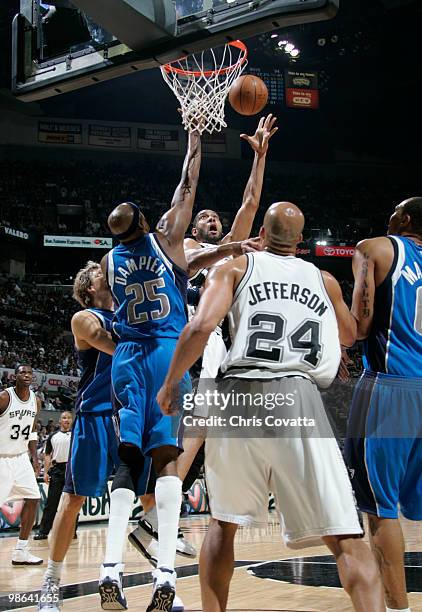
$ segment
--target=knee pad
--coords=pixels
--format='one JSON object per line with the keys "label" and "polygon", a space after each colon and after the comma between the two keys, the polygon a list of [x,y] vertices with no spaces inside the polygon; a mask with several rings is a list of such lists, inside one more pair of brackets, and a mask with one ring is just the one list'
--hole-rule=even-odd
{"label": "knee pad", "polygon": [[135,493],[139,476],[142,472],[144,464],[144,458],[139,448],[132,445],[120,444],[119,449],[119,455],[121,462],[114,477],[111,491],[120,488],[125,488],[131,490]]}

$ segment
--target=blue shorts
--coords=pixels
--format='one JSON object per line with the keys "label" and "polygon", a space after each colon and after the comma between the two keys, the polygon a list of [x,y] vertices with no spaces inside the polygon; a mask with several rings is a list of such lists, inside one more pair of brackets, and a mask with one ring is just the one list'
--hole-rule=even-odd
{"label": "blue shorts", "polygon": [[[112,380],[113,402],[117,417],[119,439],[121,443],[129,443],[138,447],[145,456],[149,456],[152,449],[164,446],[174,446],[182,450],[183,431],[181,425],[182,409],[176,416],[164,416],[156,400],[156,396],[162,385],[169,368],[176,345],[178,339],[160,338],[143,340],[139,342],[122,342],[117,345],[112,364]],[[184,393],[191,393],[191,382],[187,372],[180,383],[180,399]]]}
{"label": "blue shorts", "polygon": [[410,520],[422,520],[422,379],[410,378],[364,372],[355,389],[348,424],[347,438],[345,444],[345,459],[350,471],[359,509],[382,518],[398,519],[398,504],[403,515]]}
{"label": "blue shorts", "polygon": [[83,496],[98,497],[102,495],[106,489],[107,483],[114,469],[119,464],[118,451],[118,442],[113,423],[112,411],[104,414],[77,412],[73,426],[70,451],[66,471],[64,492]]}

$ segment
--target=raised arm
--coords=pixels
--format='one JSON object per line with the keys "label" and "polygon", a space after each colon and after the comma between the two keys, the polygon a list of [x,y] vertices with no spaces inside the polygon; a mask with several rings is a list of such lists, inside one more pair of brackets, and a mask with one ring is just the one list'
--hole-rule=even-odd
{"label": "raised arm", "polygon": [[179,339],[164,383],[157,397],[158,402],[164,414],[172,414],[174,408],[172,404],[174,393],[178,383],[185,373],[203,353],[206,344],[211,333],[228,312],[231,306],[236,283],[240,269],[244,270],[246,265],[246,256],[235,261],[230,261],[221,266],[214,268],[207,278],[206,286],[195,315],[191,321],[185,327]]}
{"label": "raised arm", "polygon": [[332,275],[325,271],[322,271],[322,273],[324,284],[335,311],[339,332],[339,339],[342,346],[347,347],[351,347],[356,341],[356,321],[352,315],[343,299],[342,291],[340,286],[336,279]]}
{"label": "raised arm", "polygon": [[110,355],[114,353],[115,346],[110,333],[103,328],[98,318],[92,313],[88,311],[79,311],[72,318],[71,327],[75,340],[76,347],[80,350],[87,350],[91,347]]}
{"label": "raised arm", "polygon": [[247,239],[250,235],[261,197],[267,152],[269,140],[278,129],[275,125],[276,118],[270,114],[265,118],[261,118],[259,122],[257,130],[253,136],[249,136],[245,134],[241,134],[241,138],[247,141],[255,152],[251,173],[246,186],[243,196],[242,204],[236,215],[229,233],[223,238],[222,243],[239,241]]}
{"label": "raised arm", "polygon": [[201,145],[200,134],[196,131],[188,133],[188,147],[184,162],[181,179],[174,193],[170,209],[162,217],[157,225],[157,230],[162,237],[172,246],[182,245],[187,230],[191,221],[194,202],[199,178],[199,174],[201,162]]}

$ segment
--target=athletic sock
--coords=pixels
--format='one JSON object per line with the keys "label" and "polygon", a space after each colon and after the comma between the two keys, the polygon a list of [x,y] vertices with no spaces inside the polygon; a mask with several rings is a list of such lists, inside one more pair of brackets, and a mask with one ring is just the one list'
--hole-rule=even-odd
{"label": "athletic sock", "polygon": [[50,578],[52,578],[57,581],[60,581],[62,572],[63,562],[56,562],[49,558],[48,560],[48,564],[47,569],[44,576],[45,579]]}
{"label": "athletic sock", "polygon": [[158,520],[159,546],[158,559],[157,567],[163,567],[174,570],[180,510],[181,500],[182,482],[177,476],[165,476],[157,479],[155,490],[155,494]]}
{"label": "athletic sock", "polygon": [[21,550],[25,549],[28,545],[28,540],[23,540],[19,539],[17,540],[16,549]]}
{"label": "athletic sock", "polygon": [[158,518],[156,505],[154,505],[154,506],[151,510],[144,514],[143,518],[149,522],[154,530],[158,532]]}
{"label": "athletic sock", "polygon": [[120,563],[122,562],[126,531],[134,500],[134,493],[131,489],[119,488],[111,492],[110,499],[110,509],[105,558],[103,563]]}
{"label": "athletic sock", "polygon": [[411,612],[410,608],[400,609],[392,609],[387,607],[386,610],[386,612]]}

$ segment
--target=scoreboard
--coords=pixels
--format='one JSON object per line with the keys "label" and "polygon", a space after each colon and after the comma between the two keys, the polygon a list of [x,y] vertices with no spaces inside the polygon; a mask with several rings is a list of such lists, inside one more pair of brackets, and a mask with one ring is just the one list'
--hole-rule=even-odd
{"label": "scoreboard", "polygon": [[268,104],[273,106],[278,105],[278,106],[284,104],[284,75],[283,71],[276,69],[267,70],[248,66],[246,73],[254,75],[262,79],[265,83],[268,89],[269,98],[268,99]]}

